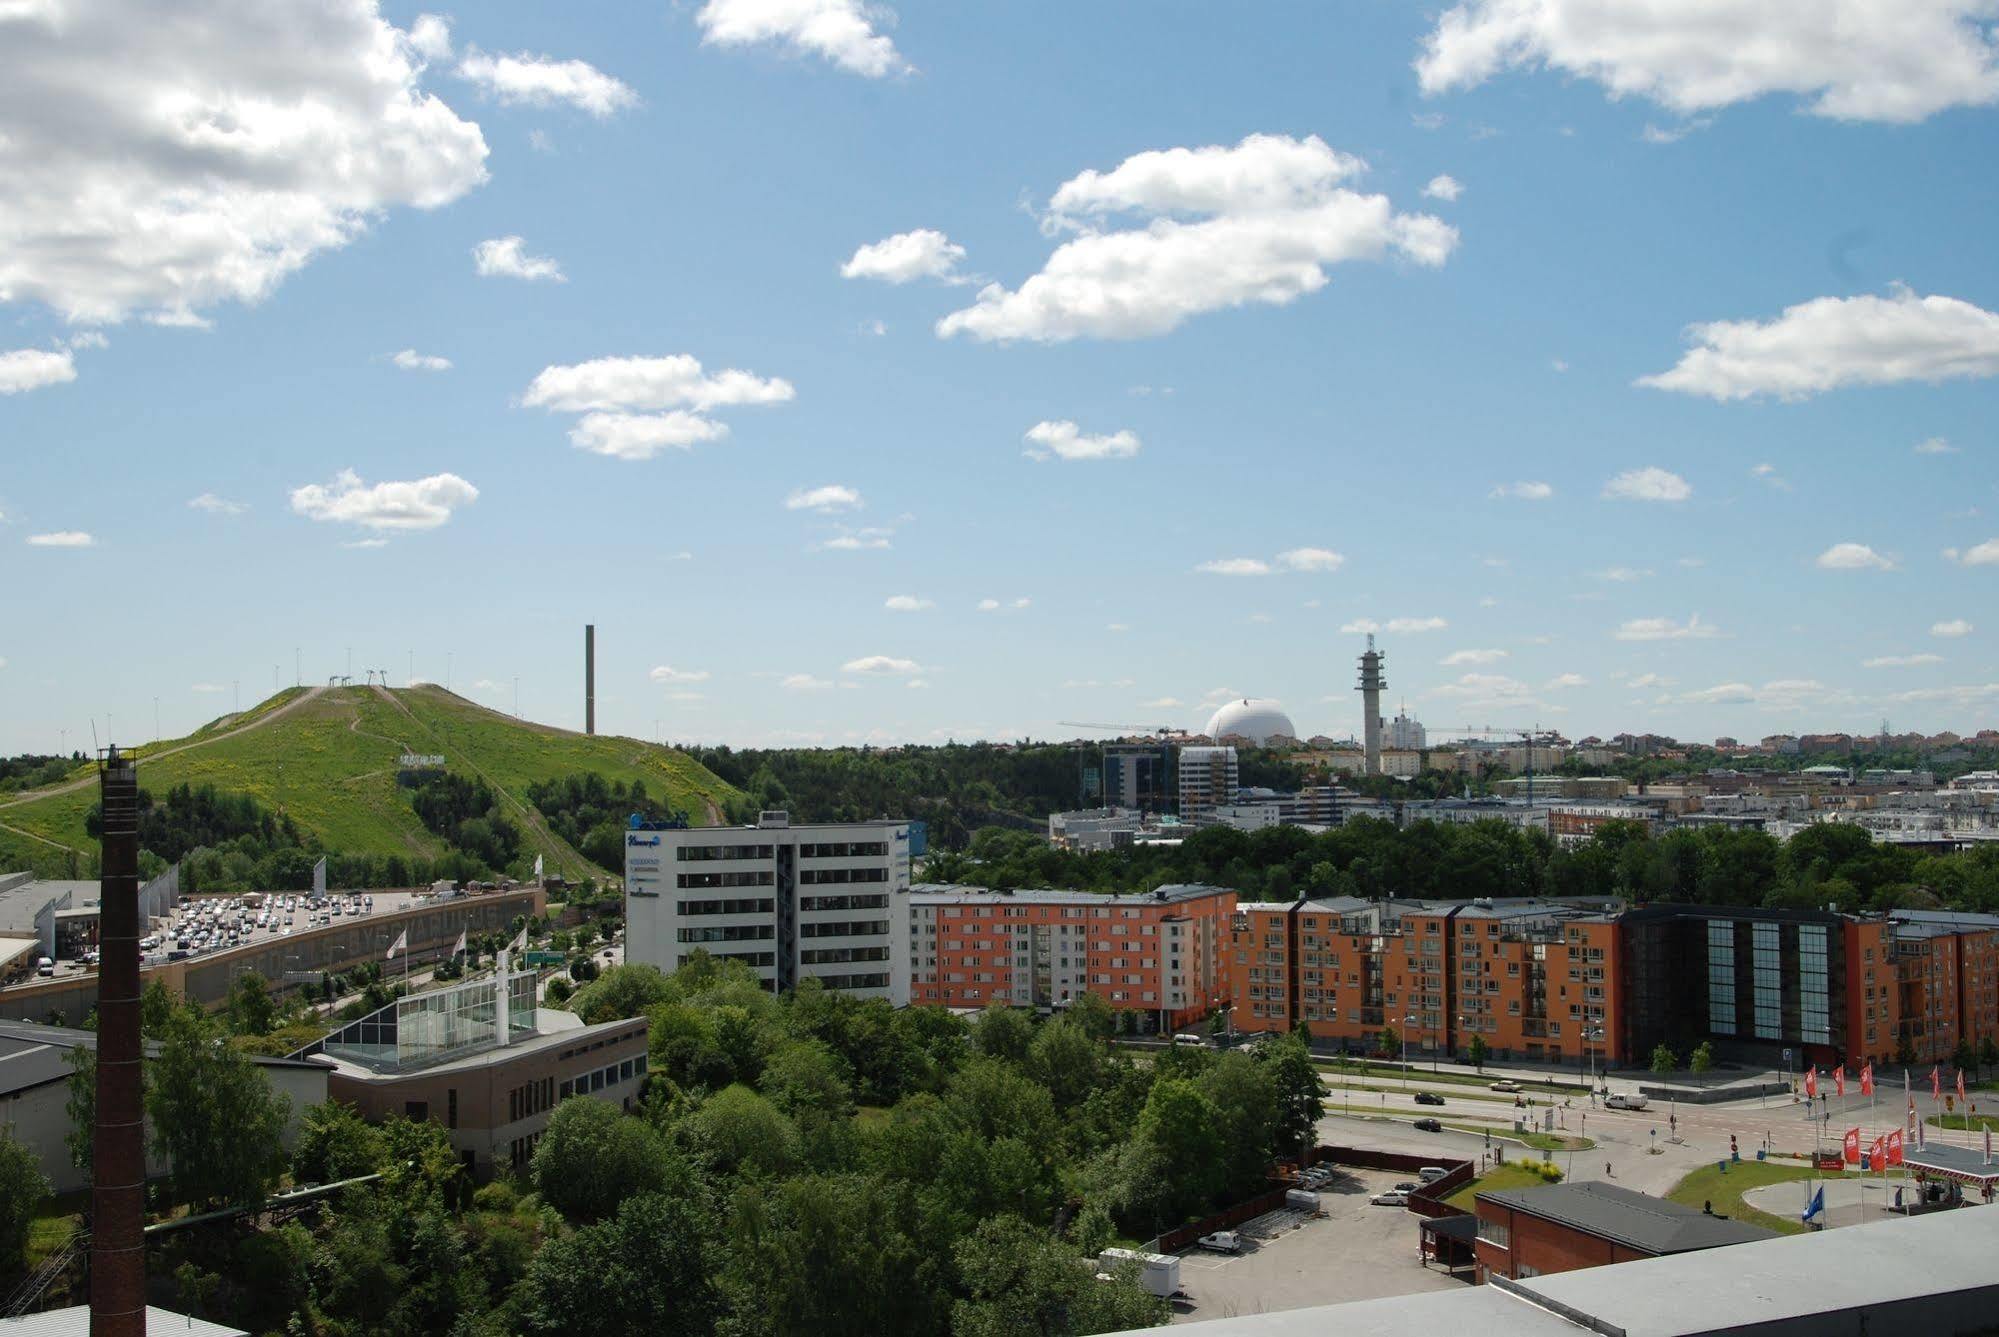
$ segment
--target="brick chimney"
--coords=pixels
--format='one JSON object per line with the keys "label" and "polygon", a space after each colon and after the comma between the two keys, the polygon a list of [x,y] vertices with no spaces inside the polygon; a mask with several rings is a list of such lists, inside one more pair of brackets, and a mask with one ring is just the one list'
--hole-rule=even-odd
{"label": "brick chimney", "polygon": [[145,1185],[138,903],[138,791],[135,762],[109,747],[99,773],[102,820],[99,984],[93,1172],[90,1302],[90,1337],[146,1337],[146,1286],[143,1230]]}

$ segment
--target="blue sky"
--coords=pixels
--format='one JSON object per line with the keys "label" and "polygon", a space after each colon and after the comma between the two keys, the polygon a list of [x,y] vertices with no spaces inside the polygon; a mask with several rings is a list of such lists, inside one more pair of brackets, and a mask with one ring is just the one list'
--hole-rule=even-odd
{"label": "blue sky", "polygon": [[1670,43],[1582,0],[1429,11],[1399,4],[915,3],[865,9],[848,0],[477,7],[442,22],[405,5],[305,4],[315,20],[262,30],[255,5],[199,0],[216,21],[161,34],[111,0],[43,0],[1,23],[0,357],[0,750],[45,749],[99,734],[177,734],[285,683],[368,667],[439,682],[531,718],[581,726],[581,624],[598,625],[600,730],[735,744],[1069,735],[1058,720],[1199,726],[1221,693],[1278,698],[1305,732],[1354,732],[1361,627],[1379,625],[1394,699],[1427,723],[1754,737],[1777,730],[1990,727],[1998,694],[1999,490],[1995,490],[1999,54],[1966,3],[1861,5],[1842,46],[1820,51],[1810,4],[1737,16],[1767,41],[1715,29],[1711,5],[1651,6]]}

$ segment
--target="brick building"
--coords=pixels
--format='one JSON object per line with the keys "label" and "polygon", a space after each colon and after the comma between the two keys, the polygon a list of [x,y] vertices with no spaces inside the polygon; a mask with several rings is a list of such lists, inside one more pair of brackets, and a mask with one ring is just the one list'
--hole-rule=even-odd
{"label": "brick building", "polygon": [[994,891],[977,887],[932,884],[913,887],[908,898],[910,952],[906,963],[908,1001],[974,1009],[994,1002],[1057,1011],[1085,993],[1097,994],[1116,1008],[1140,1014],[1147,1029],[1166,1031],[1192,1025],[1230,1002],[1228,944],[1236,893],[1222,888],[1193,885],[1166,886],[1147,894],[1115,895],[1055,890]]}
{"label": "brick building", "polygon": [[1512,1280],[1777,1238],[1773,1231],[1598,1181],[1476,1194],[1478,1280],[1496,1276]]}

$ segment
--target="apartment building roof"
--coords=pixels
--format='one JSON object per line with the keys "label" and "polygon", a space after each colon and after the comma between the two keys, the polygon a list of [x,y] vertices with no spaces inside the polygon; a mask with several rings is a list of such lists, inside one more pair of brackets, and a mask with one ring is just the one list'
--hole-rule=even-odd
{"label": "apartment building roof", "polygon": [[1163,886],[1151,892],[1119,894],[1050,889],[1021,889],[1009,891],[959,884],[924,883],[911,886],[911,903],[948,904],[990,904],[997,903],[1084,906],[1179,904],[1220,895],[1233,894],[1230,889],[1200,884],[1173,884]]}
{"label": "apartment building roof", "polygon": [[1662,1198],[1600,1182],[1575,1182],[1555,1185],[1478,1193],[1478,1201],[1494,1203],[1657,1256],[1662,1256],[1774,1238],[1775,1232],[1743,1222],[1702,1212]]}

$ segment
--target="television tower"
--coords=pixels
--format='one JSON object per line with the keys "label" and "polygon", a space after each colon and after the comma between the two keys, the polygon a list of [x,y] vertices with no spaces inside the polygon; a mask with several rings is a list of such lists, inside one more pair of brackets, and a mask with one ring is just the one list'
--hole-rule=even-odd
{"label": "television tower", "polygon": [[1366,652],[1359,658],[1360,676],[1357,690],[1363,695],[1364,711],[1364,774],[1375,777],[1381,774],[1381,744],[1382,718],[1380,712],[1380,694],[1387,684],[1382,670],[1384,657],[1375,648],[1373,633],[1368,633]]}

